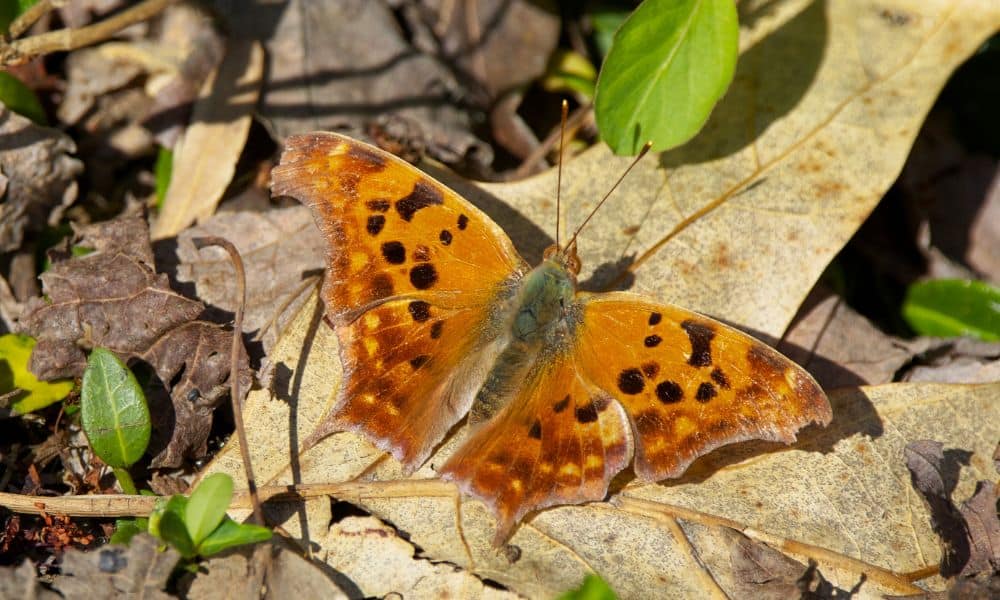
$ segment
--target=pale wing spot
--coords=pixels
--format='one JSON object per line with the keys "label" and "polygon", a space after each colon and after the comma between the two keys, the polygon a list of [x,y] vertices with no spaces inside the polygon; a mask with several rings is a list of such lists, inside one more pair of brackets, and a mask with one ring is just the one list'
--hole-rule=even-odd
{"label": "pale wing spot", "polygon": [[369,358],[374,356],[380,346],[377,340],[373,338],[365,338],[363,342]]}
{"label": "pale wing spot", "polygon": [[384,403],[383,410],[393,417],[399,416],[400,413],[397,407],[390,402],[386,402],[388,403]]}
{"label": "pale wing spot", "polygon": [[374,329],[378,328],[381,323],[381,319],[379,315],[371,312],[365,314],[363,318],[364,322],[364,326],[369,329]]}
{"label": "pale wing spot", "polygon": [[352,271],[358,271],[363,269],[368,263],[370,259],[369,255],[364,252],[352,252],[350,258],[350,264]]}
{"label": "pale wing spot", "polygon": [[592,454],[587,456],[585,463],[585,469],[596,469],[602,467],[604,463],[603,457],[600,455]]}
{"label": "pale wing spot", "polygon": [[575,477],[579,477],[581,473],[579,468],[576,464],[570,463],[561,466],[558,473],[560,476]]}
{"label": "pale wing spot", "polygon": [[681,415],[676,418],[674,422],[674,430],[677,435],[683,437],[689,435],[697,430],[697,423],[688,417]]}
{"label": "pale wing spot", "polygon": [[790,390],[797,388],[797,382],[796,373],[794,369],[789,368],[784,371],[784,378]]}
{"label": "pale wing spot", "polygon": [[551,474],[553,470],[553,463],[543,462],[538,465],[538,469],[541,474],[546,475]]}
{"label": "pale wing spot", "polygon": [[509,482],[510,489],[516,492],[520,492],[523,488],[523,484],[521,480],[517,479],[511,479]]}
{"label": "pale wing spot", "polygon": [[368,393],[360,395],[360,400],[367,405],[371,405],[375,404],[375,395]]}

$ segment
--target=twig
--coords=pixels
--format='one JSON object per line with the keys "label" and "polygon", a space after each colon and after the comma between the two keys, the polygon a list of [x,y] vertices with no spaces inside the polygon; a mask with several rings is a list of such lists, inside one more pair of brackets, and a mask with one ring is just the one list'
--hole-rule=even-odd
{"label": "twig", "polygon": [[[152,17],[177,0],[146,0],[137,5],[100,22],[77,29],[66,28],[29,37],[0,45],[0,64],[5,66],[22,63],[35,56],[58,51],[69,51],[107,39],[125,27]],[[29,13],[35,20],[54,6],[53,2],[41,2],[20,17],[11,27],[12,35],[16,24],[22,34],[25,22],[30,28]]]}
{"label": "twig", "polygon": [[238,300],[235,317],[231,358],[230,384],[231,388],[230,395],[238,439],[249,492],[251,497],[254,517],[257,523],[261,525],[265,524],[252,467],[243,417],[241,392],[239,384],[239,360],[243,350],[242,343],[242,325],[246,299],[246,283],[245,270],[239,252],[230,241],[215,236],[194,238],[192,242],[198,250],[210,246],[219,246],[228,252],[236,273]]}
{"label": "twig", "polygon": [[33,5],[11,22],[8,28],[8,33],[9,39],[15,39],[19,37],[33,25],[43,16],[55,8],[65,5],[66,0],[41,0]]}

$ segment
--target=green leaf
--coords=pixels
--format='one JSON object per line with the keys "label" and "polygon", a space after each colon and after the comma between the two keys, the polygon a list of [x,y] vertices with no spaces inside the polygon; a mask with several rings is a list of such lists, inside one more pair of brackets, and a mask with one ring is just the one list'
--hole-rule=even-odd
{"label": "green leaf", "polygon": [[29,119],[39,125],[47,125],[48,121],[43,108],[34,92],[16,77],[8,72],[0,71],[0,101],[9,109]]}
{"label": "green leaf", "polygon": [[23,391],[11,405],[14,412],[24,414],[46,407],[65,398],[73,389],[73,380],[58,380],[50,382],[39,381],[28,369],[30,354],[36,342],[32,337],[16,334],[7,334],[0,337],[0,394],[8,393],[16,389]]}
{"label": "green leaf", "polygon": [[542,87],[546,90],[553,93],[570,92],[582,96],[584,100],[588,101],[593,98],[596,75],[596,71],[588,59],[575,51],[559,49],[551,57],[546,72],[541,81]]}
{"label": "green leaf", "polygon": [[155,527],[157,532],[153,533],[154,525],[152,514],[150,518],[150,532],[178,550],[181,555],[186,558],[194,557],[197,553],[184,520],[188,498],[180,495],[174,495],[164,504],[162,509],[157,516]]}
{"label": "green leaf", "polygon": [[131,371],[109,350],[97,347],[88,358],[88,364],[84,372],[81,394],[81,424],[95,454],[110,466],[124,469],[139,460],[147,448],[150,437],[150,415],[143,392]]}
{"label": "green leaf", "polygon": [[249,524],[240,524],[227,517],[221,523],[198,547],[198,553],[202,556],[210,556],[229,548],[240,545],[255,543],[269,540],[272,535],[271,530],[261,526]]}
{"label": "green leaf", "polygon": [[598,79],[595,102],[596,121],[602,138],[616,154],[636,154],[647,141],[651,141],[653,151],[660,151],[680,145],[695,135],[703,126],[716,102],[721,98],[732,80],[738,51],[738,23],[734,0],[645,0],[618,30]]}
{"label": "green leaf", "polygon": [[223,473],[215,473],[202,480],[191,495],[185,513],[185,521],[187,525],[189,534],[195,545],[199,544],[204,540],[215,530],[226,515],[226,511],[233,492],[233,483],[231,478]]}
{"label": "green leaf", "polygon": [[939,337],[973,336],[986,341],[1000,341],[1000,289],[981,281],[942,279],[916,283],[910,286],[902,307],[903,318],[918,334]]}
{"label": "green leaf", "polygon": [[600,3],[595,7],[587,10],[593,30],[593,36],[594,42],[601,57],[606,57],[612,45],[614,34],[627,19],[631,11],[614,4]]}
{"label": "green leaf", "polygon": [[116,519],[116,531],[110,536],[109,541],[112,544],[128,545],[133,537],[138,534],[147,531],[148,527],[148,519],[144,518],[135,518],[133,519]]}
{"label": "green leaf", "polygon": [[567,592],[560,596],[557,600],[616,600],[617,597],[613,590],[598,576],[593,574],[588,574],[584,579],[583,583],[579,588]]}
{"label": "green leaf", "polygon": [[161,147],[158,152],[154,168],[155,182],[156,206],[158,210],[161,208],[169,186],[172,174],[173,151],[167,148]]}

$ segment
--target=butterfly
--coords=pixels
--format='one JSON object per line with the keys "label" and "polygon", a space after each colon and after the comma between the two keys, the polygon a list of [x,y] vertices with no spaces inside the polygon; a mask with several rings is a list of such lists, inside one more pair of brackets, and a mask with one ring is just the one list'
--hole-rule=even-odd
{"label": "butterfly", "polygon": [[578,260],[575,243],[550,246],[537,268],[527,266],[502,228],[472,204],[411,165],[379,149],[339,134],[319,132],[289,137],[272,176],[272,192],[308,204],[326,243],[326,269],[322,292],[328,319],[337,333],[344,376],[328,424],[331,430],[354,430],[401,462],[407,474],[423,464],[456,424],[467,416],[468,436],[437,472],[489,507],[497,518],[496,544],[503,542],[526,514],[551,506],[604,500],[611,478],[631,464],[638,479],[652,482],[680,476],[695,459],[724,444],[756,439],[792,443],[799,429],[811,423],[828,424],[833,416],[824,392],[807,372],[762,342],[706,316],[628,292],[590,294],[577,290]]}

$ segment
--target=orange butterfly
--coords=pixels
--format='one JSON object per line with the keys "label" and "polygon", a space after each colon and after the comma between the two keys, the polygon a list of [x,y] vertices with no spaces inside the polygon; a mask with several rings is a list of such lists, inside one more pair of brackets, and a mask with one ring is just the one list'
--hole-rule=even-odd
{"label": "orange butterfly", "polygon": [[344,376],[331,421],[335,428],[356,431],[401,462],[408,473],[421,465],[456,423],[468,414],[469,436],[440,470],[441,475],[490,507],[498,518],[497,542],[502,542],[525,513],[554,505],[603,500],[612,477],[632,463],[639,479],[653,481],[679,476],[698,457],[722,445],[752,439],[794,442],[797,430],[810,423],[828,424],[832,417],[827,397],[808,373],[773,349],[730,327],[699,314],[629,293],[587,294],[575,289],[580,266],[574,245],[549,247],[542,264],[531,270],[501,228],[472,204],[410,165],[372,146],[330,132],[291,136],[272,175],[272,192],[296,198],[310,207],[327,244],[327,270],[322,294],[339,338]]}

